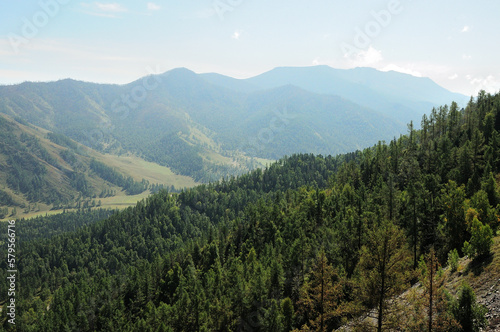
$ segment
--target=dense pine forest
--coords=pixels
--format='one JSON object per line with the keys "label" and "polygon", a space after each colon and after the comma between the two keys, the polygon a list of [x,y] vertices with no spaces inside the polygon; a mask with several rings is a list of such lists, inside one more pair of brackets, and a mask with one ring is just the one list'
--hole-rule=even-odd
{"label": "dense pine forest", "polygon": [[[472,289],[465,284],[455,296],[443,287],[443,267],[452,269],[459,257],[468,256],[476,262],[489,262],[491,248],[500,220],[500,194],[498,188],[500,165],[500,94],[492,95],[482,92],[462,110],[455,103],[437,108],[423,118],[419,130],[410,122],[407,134],[364,150],[336,156],[301,154],[283,158],[265,169],[176,193],[161,191],[133,207],[109,216],[103,211],[47,217],[39,222],[19,221],[16,227],[26,234],[18,250],[19,275],[16,326],[9,325],[4,314],[2,325],[5,330],[34,331],[327,331],[341,328],[362,331],[378,330],[433,331],[476,331],[485,326],[485,308],[476,303]],[[400,303],[394,299],[419,281],[420,292]],[[0,252],[1,278],[6,279],[6,249]],[[6,283],[0,283],[3,309],[6,313]],[[95,163],[96,171],[112,173]],[[66,216],[66,225],[57,222]]]}

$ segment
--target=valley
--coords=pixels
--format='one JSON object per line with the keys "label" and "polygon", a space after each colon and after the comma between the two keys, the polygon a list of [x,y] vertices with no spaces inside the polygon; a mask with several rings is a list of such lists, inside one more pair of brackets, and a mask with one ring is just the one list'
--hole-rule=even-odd
{"label": "valley", "polygon": [[[144,180],[154,185],[160,185],[169,188],[190,188],[197,184],[192,178],[175,174],[167,167],[146,161],[136,156],[130,155],[119,155],[102,154],[89,148],[83,148],[73,141],[62,136],[51,136],[51,132],[31,125],[19,123],[6,116],[0,116],[0,122],[3,126],[3,133],[10,136],[9,141],[4,141],[0,161],[3,170],[0,174],[0,180],[3,198],[1,203],[2,209],[9,210],[1,218],[5,220],[12,218],[29,218],[40,215],[60,213],[64,210],[70,211],[78,208],[76,202],[87,202],[87,207],[120,208],[132,206],[150,194],[150,188],[138,194],[130,195],[121,187],[109,182],[98,183],[103,180],[87,169],[91,160],[98,160],[121,173],[131,177],[135,182],[139,183]],[[40,170],[37,187],[33,184],[33,180],[21,183],[21,178],[17,170],[12,168],[12,158],[17,158],[16,162],[21,168],[38,167]],[[83,180],[88,191],[86,195],[71,181],[71,177],[75,170],[83,174]],[[104,190],[114,192],[112,196],[106,197],[100,193]],[[57,197],[47,198],[48,190]],[[35,199],[30,199],[30,195],[34,195]],[[17,182],[13,183],[13,177]]]}

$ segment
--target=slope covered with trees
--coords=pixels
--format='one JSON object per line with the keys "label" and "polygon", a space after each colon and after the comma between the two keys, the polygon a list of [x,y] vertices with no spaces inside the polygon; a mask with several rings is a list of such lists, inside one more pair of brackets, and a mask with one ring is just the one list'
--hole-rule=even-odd
{"label": "slope covered with trees", "polygon": [[[33,212],[62,209],[80,208],[98,205],[99,199],[109,196],[113,196],[116,192],[124,191],[126,195],[136,195],[154,187],[147,180],[137,181],[129,174],[125,174],[112,167],[107,165],[108,158],[100,153],[75,142],[66,136],[47,131],[29,124],[19,119],[15,120],[5,115],[0,115],[0,218],[14,217]],[[137,172],[131,174],[137,177]]]}
{"label": "slope covered with trees", "polygon": [[[18,268],[22,277],[19,282],[17,331],[60,331],[65,330],[98,331],[331,331],[350,322],[352,329],[380,331],[399,328],[410,330],[470,331],[484,325],[484,308],[476,304],[473,292],[465,285],[456,298],[446,292],[440,279],[443,275],[438,263],[445,265],[449,256],[468,254],[478,264],[491,264],[490,247],[500,224],[498,180],[500,168],[500,96],[481,93],[462,110],[455,103],[437,108],[422,119],[421,129],[416,131],[410,123],[408,134],[365,150],[332,157],[301,154],[281,159],[267,168],[174,194],[163,191],[128,209],[109,218],[45,240],[27,241],[20,250]],[[402,306],[392,299],[418,279],[422,281],[424,296],[413,296]],[[0,253],[0,265],[5,272],[5,253]],[[362,319],[369,312],[375,319]]]}

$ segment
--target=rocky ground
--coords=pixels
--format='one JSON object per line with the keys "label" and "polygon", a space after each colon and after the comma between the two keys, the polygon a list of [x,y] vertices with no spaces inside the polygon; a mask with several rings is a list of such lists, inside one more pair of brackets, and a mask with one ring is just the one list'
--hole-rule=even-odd
{"label": "rocky ground", "polygon": [[491,255],[485,259],[473,261],[466,257],[462,258],[459,263],[459,271],[448,275],[445,287],[453,294],[456,295],[457,291],[464,282],[468,283],[473,289],[476,295],[476,301],[487,307],[488,311],[486,315],[488,322],[488,327],[482,331],[500,331],[500,237],[497,236],[491,249]]}
{"label": "rocky ground", "polygon": [[488,312],[486,316],[490,325],[483,331],[500,331],[500,278],[495,281],[497,282],[492,282],[492,285],[488,288],[484,290],[477,290],[477,301],[484,305],[488,308]]}

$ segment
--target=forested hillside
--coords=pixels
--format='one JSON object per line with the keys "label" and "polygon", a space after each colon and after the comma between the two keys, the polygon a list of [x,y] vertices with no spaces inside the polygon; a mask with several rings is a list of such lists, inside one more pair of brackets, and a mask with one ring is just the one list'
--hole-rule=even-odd
{"label": "forested hillside", "polygon": [[[18,314],[16,331],[330,331],[348,325],[360,331],[402,329],[409,331],[474,331],[495,321],[484,322],[485,309],[476,303],[472,289],[465,284],[456,296],[446,292],[442,267],[449,265],[451,270],[459,256],[468,255],[475,267],[492,265],[491,247],[499,225],[500,196],[498,186],[500,167],[500,94],[490,95],[482,92],[462,110],[455,103],[437,108],[423,118],[419,131],[409,124],[408,134],[363,150],[333,157],[300,153],[281,159],[265,169],[176,193],[160,192],[124,211],[69,232],[61,232],[49,238],[26,241],[19,250],[19,292],[16,296]],[[417,281],[421,281],[420,294],[411,297],[401,306],[393,299]],[[6,254],[4,250],[0,255],[1,278],[6,279]],[[0,283],[2,302],[6,300],[6,283]],[[374,320],[362,320],[368,311],[373,313]],[[3,328],[10,328],[4,319]]]}
{"label": "forested hillside", "polygon": [[[214,132],[190,119],[190,114],[193,109],[206,114],[213,121],[212,108],[218,108],[220,113],[228,112],[237,117],[240,94],[233,96],[227,91],[221,91],[200,79],[193,73],[187,70],[175,70],[162,75],[150,76],[126,85],[110,85],[81,82],[68,79],[49,83],[36,83],[26,82],[20,85],[0,86],[0,113],[23,119],[29,123],[53,132],[64,135],[88,147],[103,153],[118,155],[129,153],[170,168],[176,173],[189,176],[198,182],[206,182],[218,180],[225,174],[241,174],[261,164],[235,152],[221,151],[220,143],[213,140]],[[218,105],[218,100],[227,100],[230,105]]]}
{"label": "forested hillside", "polygon": [[18,217],[42,211],[87,208],[101,206],[100,201],[117,194],[130,195],[138,195],[150,189],[166,186],[166,183],[151,183],[144,179],[134,179],[130,174],[122,172],[106,164],[110,159],[101,154],[74,141],[66,136],[41,129],[30,124],[18,118],[14,119],[4,115],[0,115],[0,219]]}

